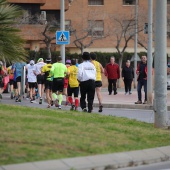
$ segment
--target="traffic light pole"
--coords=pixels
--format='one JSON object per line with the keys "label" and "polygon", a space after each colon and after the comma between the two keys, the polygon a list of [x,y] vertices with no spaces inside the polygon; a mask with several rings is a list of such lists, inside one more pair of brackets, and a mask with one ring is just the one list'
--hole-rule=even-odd
{"label": "traffic light pole", "polygon": [[147,60],[147,68],[148,72],[147,79],[147,102],[148,104],[152,104],[153,97],[152,96],[152,59],[153,61],[152,54],[152,25],[153,15],[152,10],[153,12],[152,8],[153,10],[153,0],[148,0],[148,45]]}
{"label": "traffic light pole", "polygon": [[[65,0],[60,0],[60,29],[61,31],[65,31]],[[65,64],[65,45],[61,45],[60,48],[60,54],[62,58],[62,63]]]}
{"label": "traffic light pole", "polygon": [[168,124],[167,104],[167,1],[165,0],[156,0],[156,9],[155,28],[156,26],[155,35],[155,55],[154,59],[155,67],[155,94],[154,105],[155,119],[154,126],[157,128],[167,128]]}

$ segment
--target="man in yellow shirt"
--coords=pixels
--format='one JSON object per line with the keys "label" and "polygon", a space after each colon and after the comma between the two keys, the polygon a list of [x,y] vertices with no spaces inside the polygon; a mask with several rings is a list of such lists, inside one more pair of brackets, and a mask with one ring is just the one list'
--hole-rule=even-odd
{"label": "man in yellow shirt", "polygon": [[95,89],[98,99],[99,103],[99,110],[97,111],[102,112],[102,107],[103,109],[102,102],[102,97],[101,92],[102,82],[101,73],[104,73],[104,70],[101,64],[97,61],[96,62],[96,58],[97,58],[95,53],[90,53],[91,62],[93,63],[96,69],[96,74]]}
{"label": "man in yellow shirt", "polygon": [[50,73],[51,67],[52,69],[51,58],[47,58],[46,61],[47,64],[43,66],[41,71],[45,78],[44,77],[45,81],[45,89],[47,102],[48,104],[47,108],[50,108],[51,105],[53,105],[52,94],[52,75]]}
{"label": "man in yellow shirt", "polygon": [[[71,105],[71,109],[69,110],[78,110],[79,101],[78,97],[79,91],[79,83],[77,79],[78,69],[76,66],[76,60],[74,59],[72,59],[71,62],[72,65],[68,68],[69,81],[68,86],[68,100]],[[73,103],[72,94],[74,94],[74,101]]]}

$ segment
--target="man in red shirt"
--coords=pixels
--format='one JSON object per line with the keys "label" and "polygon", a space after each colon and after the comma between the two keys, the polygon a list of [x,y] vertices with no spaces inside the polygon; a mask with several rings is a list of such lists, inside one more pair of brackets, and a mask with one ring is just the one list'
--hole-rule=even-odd
{"label": "man in red shirt", "polygon": [[114,95],[118,94],[117,93],[117,86],[116,88],[117,79],[121,78],[120,77],[120,71],[119,66],[116,62],[115,64],[115,58],[113,57],[110,58],[110,63],[107,64],[105,68],[105,76],[107,76],[108,80],[108,87],[109,95],[113,94],[112,93],[112,90],[114,90]]}

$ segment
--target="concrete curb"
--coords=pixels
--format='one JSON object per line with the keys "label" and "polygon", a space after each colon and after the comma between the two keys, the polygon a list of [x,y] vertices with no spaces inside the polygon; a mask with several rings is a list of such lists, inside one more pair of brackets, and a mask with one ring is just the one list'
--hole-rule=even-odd
{"label": "concrete curb", "polygon": [[166,147],[161,147],[157,148],[149,149],[134,151],[118,153],[102,155],[89,156],[83,157],[73,158],[69,158],[57,160],[42,161],[19,164],[0,166],[0,170],[112,170],[120,168],[129,167],[148,164],[161,162],[170,160],[170,146],[164,146]]}

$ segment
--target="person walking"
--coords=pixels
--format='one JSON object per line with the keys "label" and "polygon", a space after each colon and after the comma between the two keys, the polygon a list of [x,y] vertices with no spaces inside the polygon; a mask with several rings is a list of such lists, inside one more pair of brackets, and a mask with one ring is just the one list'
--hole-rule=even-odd
{"label": "person walking", "polygon": [[130,65],[130,60],[127,60],[126,63],[127,64],[123,67],[122,72],[122,78],[124,82],[125,88],[125,95],[129,94],[127,93],[132,94],[131,89],[132,82],[134,77],[134,71],[132,67]]}
{"label": "person walking", "polygon": [[94,65],[90,61],[90,54],[88,52],[84,52],[82,56],[83,61],[78,67],[78,73],[77,77],[79,82],[80,82],[80,91],[81,95],[80,100],[80,105],[83,111],[86,112],[87,112],[86,105],[86,94],[87,96],[88,108],[88,112],[91,113],[93,109],[93,104],[95,92],[95,87],[96,73],[96,69]]}
{"label": "person walking", "polygon": [[53,93],[52,95],[54,100],[55,100],[55,106],[59,108],[57,109],[61,109],[61,106],[63,98],[62,93],[63,93],[64,85],[64,77],[65,77],[67,73],[67,69],[66,64],[65,66],[62,62],[62,60],[61,56],[59,56],[56,63],[53,64],[51,70],[50,69],[51,76],[52,74],[54,78],[53,79],[53,85],[52,89]]}
{"label": "person walking", "polygon": [[46,61],[47,64],[42,67],[42,74],[44,74],[45,83],[45,87],[46,97],[48,105],[47,108],[49,108],[53,105],[52,92],[52,75],[50,73],[51,67],[52,69],[51,58],[47,58]]}
{"label": "person walking", "polygon": [[4,78],[7,74],[6,66],[5,68],[2,61],[0,61],[0,99],[2,99],[2,94],[4,90]]}
{"label": "person walking", "polygon": [[[71,109],[69,110],[76,110],[76,111],[78,110],[79,102],[78,96],[79,94],[79,83],[77,79],[78,69],[76,65],[76,61],[75,59],[71,59],[71,65],[68,69],[68,74],[69,78],[68,85],[68,100],[71,105]],[[72,95],[73,93],[74,95],[74,100],[73,102]]]}
{"label": "person walking", "polygon": [[142,95],[141,90],[144,85],[144,87],[145,99],[143,103],[143,104],[147,104],[147,58],[146,56],[142,56],[141,58],[141,62],[138,64],[137,68],[136,73],[138,76],[137,80],[138,82],[137,88],[138,96],[138,101],[134,103],[137,104],[142,104]]}
{"label": "person walking", "polygon": [[31,60],[29,65],[26,66],[27,73],[28,83],[30,91],[30,101],[32,104],[34,100],[33,97],[35,91],[36,81],[37,83],[36,73],[36,69],[35,64],[33,60]]}
{"label": "person walking", "polygon": [[101,73],[104,73],[104,69],[101,64],[97,61],[96,60],[97,57],[95,53],[90,53],[91,62],[93,63],[96,69],[96,78],[95,85],[95,89],[99,103],[99,108],[98,112],[102,112],[103,108],[102,101],[101,89],[102,85],[102,80]]}
{"label": "person walking", "polygon": [[37,82],[38,86],[39,100],[39,104],[42,104],[42,99],[44,92],[44,84],[45,80],[44,79],[44,75],[41,74],[41,70],[42,68],[46,63],[45,64],[43,58],[39,58],[36,65],[35,64],[36,68]]}
{"label": "person walking", "polygon": [[109,95],[113,94],[112,93],[112,91],[114,91],[114,95],[118,94],[117,93],[117,87],[116,85],[117,81],[120,77],[120,71],[119,66],[116,62],[115,64],[115,58],[113,55],[110,59],[110,63],[107,64],[105,68],[105,75],[108,79],[108,87]]}

